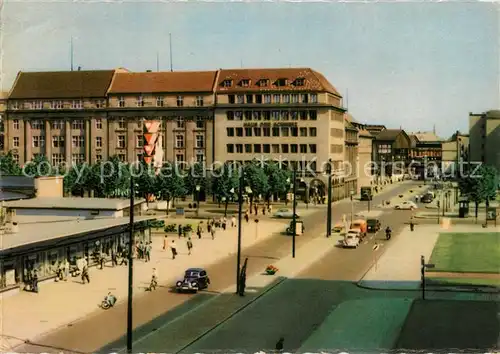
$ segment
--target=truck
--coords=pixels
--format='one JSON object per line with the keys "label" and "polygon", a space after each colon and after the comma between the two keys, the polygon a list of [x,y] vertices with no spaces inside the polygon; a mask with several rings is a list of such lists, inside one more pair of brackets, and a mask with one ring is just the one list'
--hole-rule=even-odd
{"label": "truck", "polygon": [[373,198],[373,187],[371,186],[362,186],[360,190],[360,200],[365,201],[372,200]]}

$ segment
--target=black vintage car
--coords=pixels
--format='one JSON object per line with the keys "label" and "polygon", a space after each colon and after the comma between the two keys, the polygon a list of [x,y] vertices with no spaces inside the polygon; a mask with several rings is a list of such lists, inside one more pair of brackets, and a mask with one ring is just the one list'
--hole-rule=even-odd
{"label": "black vintage car", "polygon": [[421,197],[420,202],[425,203],[431,203],[433,200],[433,195],[429,193],[426,194]]}
{"label": "black vintage car", "polygon": [[176,282],[176,292],[196,292],[199,290],[206,289],[210,283],[210,280],[208,276],[207,271],[201,268],[190,268],[185,271],[184,279]]}
{"label": "black vintage car", "polygon": [[381,224],[379,219],[367,219],[367,231],[371,233],[373,233],[378,232],[381,228]]}

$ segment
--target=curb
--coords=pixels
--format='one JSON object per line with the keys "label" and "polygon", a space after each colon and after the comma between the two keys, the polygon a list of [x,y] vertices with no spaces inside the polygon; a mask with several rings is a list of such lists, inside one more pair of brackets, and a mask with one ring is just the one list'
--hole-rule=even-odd
{"label": "curb", "polygon": [[[426,291],[445,292],[453,292],[468,293],[491,294],[499,294],[499,290],[494,291],[492,289],[488,291],[480,290],[481,286],[478,286],[470,289],[464,288],[459,288],[446,286],[441,288],[432,285],[426,284]],[[413,291],[422,292],[421,288],[415,289],[392,288],[388,287],[379,287],[369,286],[361,284],[362,280],[355,284],[360,288],[371,290],[394,291],[409,291],[409,292]]]}
{"label": "curb", "polygon": [[203,333],[181,348],[172,353],[176,354],[180,353],[207,335],[211,332],[219,327],[228,321],[260,298],[279,285],[287,278],[283,277],[278,277],[278,279],[272,284],[267,287],[260,293],[256,297],[252,299],[247,303],[242,306],[211,328],[207,330]]}

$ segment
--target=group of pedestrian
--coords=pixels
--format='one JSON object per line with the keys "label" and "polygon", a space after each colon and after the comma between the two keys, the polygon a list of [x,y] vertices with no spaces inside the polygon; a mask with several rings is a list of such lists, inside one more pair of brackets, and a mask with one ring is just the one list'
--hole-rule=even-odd
{"label": "group of pedestrian", "polygon": [[151,260],[152,242],[152,241],[145,242],[141,241],[137,241],[135,245],[135,251],[137,255],[137,258],[140,259],[145,260],[143,261],[148,262]]}
{"label": "group of pedestrian", "polygon": [[26,277],[24,289],[26,291],[30,291],[36,293],[38,293],[38,273],[36,269],[32,269],[34,270],[29,271]]}

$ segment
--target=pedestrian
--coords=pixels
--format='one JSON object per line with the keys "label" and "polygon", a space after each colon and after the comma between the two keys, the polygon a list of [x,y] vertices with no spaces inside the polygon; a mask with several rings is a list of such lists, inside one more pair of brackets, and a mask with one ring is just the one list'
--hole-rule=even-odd
{"label": "pedestrian", "polygon": [[86,280],[88,284],[89,282],[90,284],[89,274],[88,265],[86,264],[84,264],[82,269],[81,280],[82,278],[82,282],[84,285]]}
{"label": "pedestrian", "polygon": [[143,241],[140,241],[140,242],[137,247],[138,254],[138,258],[141,259],[145,258],[144,257],[144,253],[145,249]]}
{"label": "pedestrian", "polygon": [[111,251],[111,256],[112,264],[113,268],[115,265],[118,265],[117,256],[116,252],[113,248]]}
{"label": "pedestrian", "polygon": [[178,237],[181,238],[183,231],[182,225],[180,223],[178,226]]}
{"label": "pedestrian", "polygon": [[201,239],[202,235],[202,222],[200,222],[197,227],[197,233],[198,239]]}
{"label": "pedestrian", "polygon": [[258,213],[258,205],[256,204],[254,204],[254,210],[256,216]]}
{"label": "pedestrian", "polygon": [[127,261],[128,257],[127,247],[125,247],[122,251],[121,255],[122,259],[120,265],[127,265]]}
{"label": "pedestrian", "polygon": [[212,228],[211,233],[212,240],[216,239],[215,238],[215,234],[216,232],[215,228]]}
{"label": "pedestrian", "polygon": [[103,252],[101,251],[99,255],[99,259],[100,269],[102,270],[104,268],[105,262],[106,260]]}
{"label": "pedestrian", "polygon": [[145,247],[145,262],[149,262],[150,260],[150,256],[152,249],[152,243],[151,241],[147,243]]}
{"label": "pedestrian", "polygon": [[166,250],[168,246],[168,240],[167,235],[165,235],[163,241],[163,250]]}
{"label": "pedestrian", "polygon": [[225,230],[226,230],[227,223],[227,219],[224,217],[222,220],[222,229]]}
{"label": "pedestrian", "polygon": [[69,266],[69,262],[66,258],[64,261],[63,267],[64,275],[64,281],[66,281],[68,280],[69,272],[70,264]]}
{"label": "pedestrian", "polygon": [[32,279],[32,283],[31,288],[33,292],[38,293],[38,276],[36,268],[33,272]]}
{"label": "pedestrian", "polygon": [[191,251],[193,247],[193,244],[190,236],[187,241],[188,255],[191,255]]}
{"label": "pedestrian", "polygon": [[266,207],[267,206],[263,205],[262,210],[263,215],[267,214],[266,213]]}
{"label": "pedestrian", "polygon": [[231,220],[231,227],[236,227],[236,219],[234,215],[232,215]]}
{"label": "pedestrian", "polygon": [[249,221],[249,215],[247,210],[245,213],[245,216],[244,217],[246,222],[248,223]]}
{"label": "pedestrian", "polygon": [[172,254],[172,259],[176,259],[175,258],[177,254],[176,246],[175,241],[176,240],[172,240],[170,246]]}

